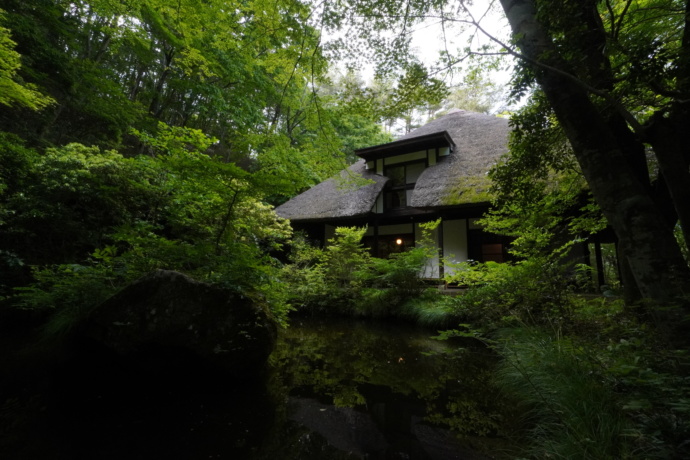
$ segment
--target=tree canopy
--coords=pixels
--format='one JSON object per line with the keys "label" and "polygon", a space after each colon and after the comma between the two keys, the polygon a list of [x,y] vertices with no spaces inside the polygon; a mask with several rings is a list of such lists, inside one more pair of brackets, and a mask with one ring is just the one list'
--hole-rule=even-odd
{"label": "tree canopy", "polygon": [[[623,262],[628,264],[643,296],[660,301],[681,301],[690,283],[690,273],[672,233],[677,220],[686,233],[690,225],[687,219],[688,167],[688,142],[681,127],[689,125],[688,88],[688,21],[688,3],[675,1],[575,2],[522,1],[518,2],[502,1],[518,47],[513,52],[521,58],[519,89],[538,84],[556,120],[567,138],[588,185],[607,220],[615,231],[624,250]],[[651,154],[652,168],[648,166],[647,153]]]}
{"label": "tree canopy", "polygon": [[[117,151],[126,158],[161,155],[160,145],[174,138],[186,143],[190,132],[205,142],[207,158],[235,165],[247,173],[262,198],[276,204],[336,172],[355,148],[388,140],[376,124],[402,118],[408,130],[415,125],[414,110],[438,111],[449,93],[442,73],[465,67],[465,88],[452,97],[481,109],[490,102],[468,99],[467,92],[494,91],[477,80],[476,57],[514,56],[513,97],[527,97],[525,108],[514,116],[514,154],[494,175],[499,202],[511,195],[542,199],[567,184],[589,192],[619,239],[622,256],[643,296],[662,302],[682,299],[690,280],[690,274],[674,236],[675,227],[690,238],[689,142],[682,134],[690,119],[688,2],[680,0],[494,1],[482,6],[463,1],[425,0],[411,2],[355,0],[317,5],[295,0],[237,2],[225,0],[146,0],[142,2],[19,0],[1,0],[4,13],[0,51],[3,61],[1,99],[11,107],[0,115],[0,129],[26,140],[22,143],[8,141],[14,151],[27,148],[60,148],[73,142]],[[441,39],[470,30],[468,45],[441,46],[436,65],[427,66],[410,54],[414,26],[424,20]],[[365,56],[377,61],[376,80],[367,87],[358,78],[330,79],[327,71],[333,62]],[[505,12],[511,30],[492,30],[486,20],[489,10]],[[554,212],[583,205],[576,193],[553,200]],[[10,194],[12,177],[2,187]]]}
{"label": "tree canopy", "polygon": [[[7,50],[8,82],[23,81],[22,92],[13,90],[14,104],[0,116],[0,128],[26,139],[33,146],[63,145],[74,142],[116,149],[127,156],[148,152],[138,133],[155,137],[163,126],[197,129],[215,140],[208,153],[271,178],[274,198],[279,201],[333,174],[344,166],[341,136],[348,136],[349,117],[361,117],[357,124],[376,134],[375,120],[340,106],[337,99],[320,94],[319,88],[325,83],[328,61],[321,51],[319,33],[309,21],[311,11],[307,3],[291,0],[278,2],[180,1],[147,0],[142,2],[115,2],[98,0],[71,2],[40,0],[33,2],[2,0],[0,7],[5,10],[3,35]],[[39,91],[46,95],[42,104],[28,98]],[[45,108],[50,99],[56,102]]]}
{"label": "tree canopy", "polygon": [[[209,281],[225,284],[259,300],[273,296],[275,262],[271,254],[291,235],[288,225],[273,213],[272,206],[341,170],[352,149],[388,140],[372,115],[354,109],[326,92],[328,61],[319,48],[319,33],[309,21],[310,10],[306,2],[147,0],[142,2],[95,0],[73,2],[46,0],[33,2],[1,0],[0,37],[0,102],[6,106],[0,114],[0,302],[13,293],[13,288],[35,283],[25,298],[37,308],[64,306],[68,312],[92,304],[125,282],[152,268],[177,269]],[[280,301],[269,302],[279,310]]]}
{"label": "tree canopy", "polygon": [[[690,150],[684,131],[689,125],[690,2],[680,0],[591,0],[587,1],[505,0],[490,3],[480,10],[478,5],[462,1],[372,2],[362,0],[351,2],[352,24],[366,16],[369,30],[361,34],[365,39],[382,30],[393,30],[397,33],[372,38],[384,69],[403,63],[413,25],[423,19],[436,21],[438,32],[447,34],[446,26],[461,24],[489,37],[495,45],[442,50],[437,68],[457,66],[472,56],[504,54],[517,58],[513,82],[513,96],[544,95],[529,99],[528,107],[512,121],[523,144],[528,141],[531,151],[507,164],[516,166],[522,160],[524,177],[564,173],[563,148],[571,149],[573,162],[567,162],[567,168],[575,166],[619,240],[624,262],[628,265],[643,296],[662,302],[682,302],[690,283],[690,273],[673,233],[677,221],[686,239],[690,236],[688,169]],[[500,7],[510,24],[512,40],[486,23],[485,14],[491,7]],[[549,145],[536,139],[550,130],[563,133]],[[518,184],[502,174],[504,188]],[[396,44],[396,49],[382,47],[384,42]]]}

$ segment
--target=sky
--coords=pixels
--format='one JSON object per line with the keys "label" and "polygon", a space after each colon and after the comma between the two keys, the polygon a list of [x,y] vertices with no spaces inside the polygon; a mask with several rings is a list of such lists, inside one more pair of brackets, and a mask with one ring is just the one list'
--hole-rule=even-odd
{"label": "sky", "polygon": [[[446,50],[453,55],[466,55],[465,49],[469,45],[472,50],[479,51],[482,46],[494,44],[489,37],[475,27],[465,23],[458,23],[446,22],[442,28],[438,18],[430,18],[422,23],[415,25],[412,29],[412,48],[418,59],[430,69],[436,68],[440,50]],[[510,29],[502,9],[497,1],[480,0],[469,6],[471,16],[481,24],[482,28],[505,43],[509,42]],[[489,79],[498,85],[503,85],[507,91],[511,75],[511,70],[514,64],[513,58],[506,58],[500,70],[487,70],[482,76]],[[443,79],[451,87],[462,84],[465,69],[474,64],[467,60],[453,67],[453,72],[442,74],[432,75]],[[374,63],[362,65],[359,73],[369,85],[372,81],[374,76]],[[507,103],[498,103],[491,108],[491,113],[497,113],[505,110]],[[429,115],[420,113],[418,117],[423,118]],[[397,31],[390,31],[391,36]],[[507,108],[515,108],[518,104]]]}
{"label": "sky", "polygon": [[[447,49],[452,52],[466,48],[469,40],[472,50],[479,50],[482,46],[494,44],[490,38],[472,26],[445,24],[445,37],[437,19],[431,19],[417,26],[413,35],[412,44],[419,58],[428,66],[432,66],[437,58],[440,50]],[[487,2],[479,2],[469,7],[472,16],[480,22],[482,28],[505,43],[509,38],[509,26],[501,8],[487,8]],[[507,84],[510,78],[510,72],[506,70],[492,72],[491,77],[495,82]],[[506,67],[512,67],[512,60],[506,58]]]}

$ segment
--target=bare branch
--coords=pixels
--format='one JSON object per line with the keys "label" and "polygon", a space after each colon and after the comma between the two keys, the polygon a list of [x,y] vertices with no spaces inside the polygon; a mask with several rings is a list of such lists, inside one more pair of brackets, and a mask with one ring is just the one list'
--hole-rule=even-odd
{"label": "bare branch", "polygon": [[594,87],[575,76],[567,72],[526,56],[512,48],[502,41],[486,31],[473,17],[470,12],[466,10],[466,12],[471,19],[470,23],[484,34],[485,36],[505,49],[507,53],[515,57],[547,71],[554,73],[567,79],[589,92],[604,99],[613,106],[639,136],[643,136],[644,132],[644,128],[639,122],[623,105],[623,104],[608,92]]}

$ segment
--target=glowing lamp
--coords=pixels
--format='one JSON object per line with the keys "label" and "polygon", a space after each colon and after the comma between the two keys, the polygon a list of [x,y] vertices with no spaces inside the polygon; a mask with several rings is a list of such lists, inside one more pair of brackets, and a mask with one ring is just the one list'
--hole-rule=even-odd
{"label": "glowing lamp", "polygon": [[397,238],[399,239],[395,239],[397,240],[395,241],[397,245],[401,245],[403,244],[403,240],[401,238]]}

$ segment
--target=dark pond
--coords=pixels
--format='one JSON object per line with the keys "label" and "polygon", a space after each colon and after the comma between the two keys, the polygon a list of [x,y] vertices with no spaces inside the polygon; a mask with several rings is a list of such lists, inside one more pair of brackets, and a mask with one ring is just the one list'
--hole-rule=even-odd
{"label": "dark pond", "polygon": [[431,339],[432,332],[398,324],[296,318],[283,334],[271,359],[271,372],[259,379],[213,379],[198,373],[134,375],[120,363],[82,357],[76,364],[58,366],[62,372],[40,388],[18,385],[0,409],[0,459],[246,459],[250,460],[369,459],[477,459],[509,457],[502,436],[507,405],[489,383],[494,357],[484,348],[470,344],[450,343]]}
{"label": "dark pond", "polygon": [[490,384],[491,370],[496,358],[478,343],[451,343],[432,339],[433,332],[405,325],[341,320],[295,319],[291,328],[283,333],[279,346],[271,358],[274,371],[271,386],[281,399],[270,441],[259,451],[258,458],[313,459],[365,458],[378,459],[468,459],[499,458],[506,455],[506,444],[501,437],[507,413],[506,403]]}

